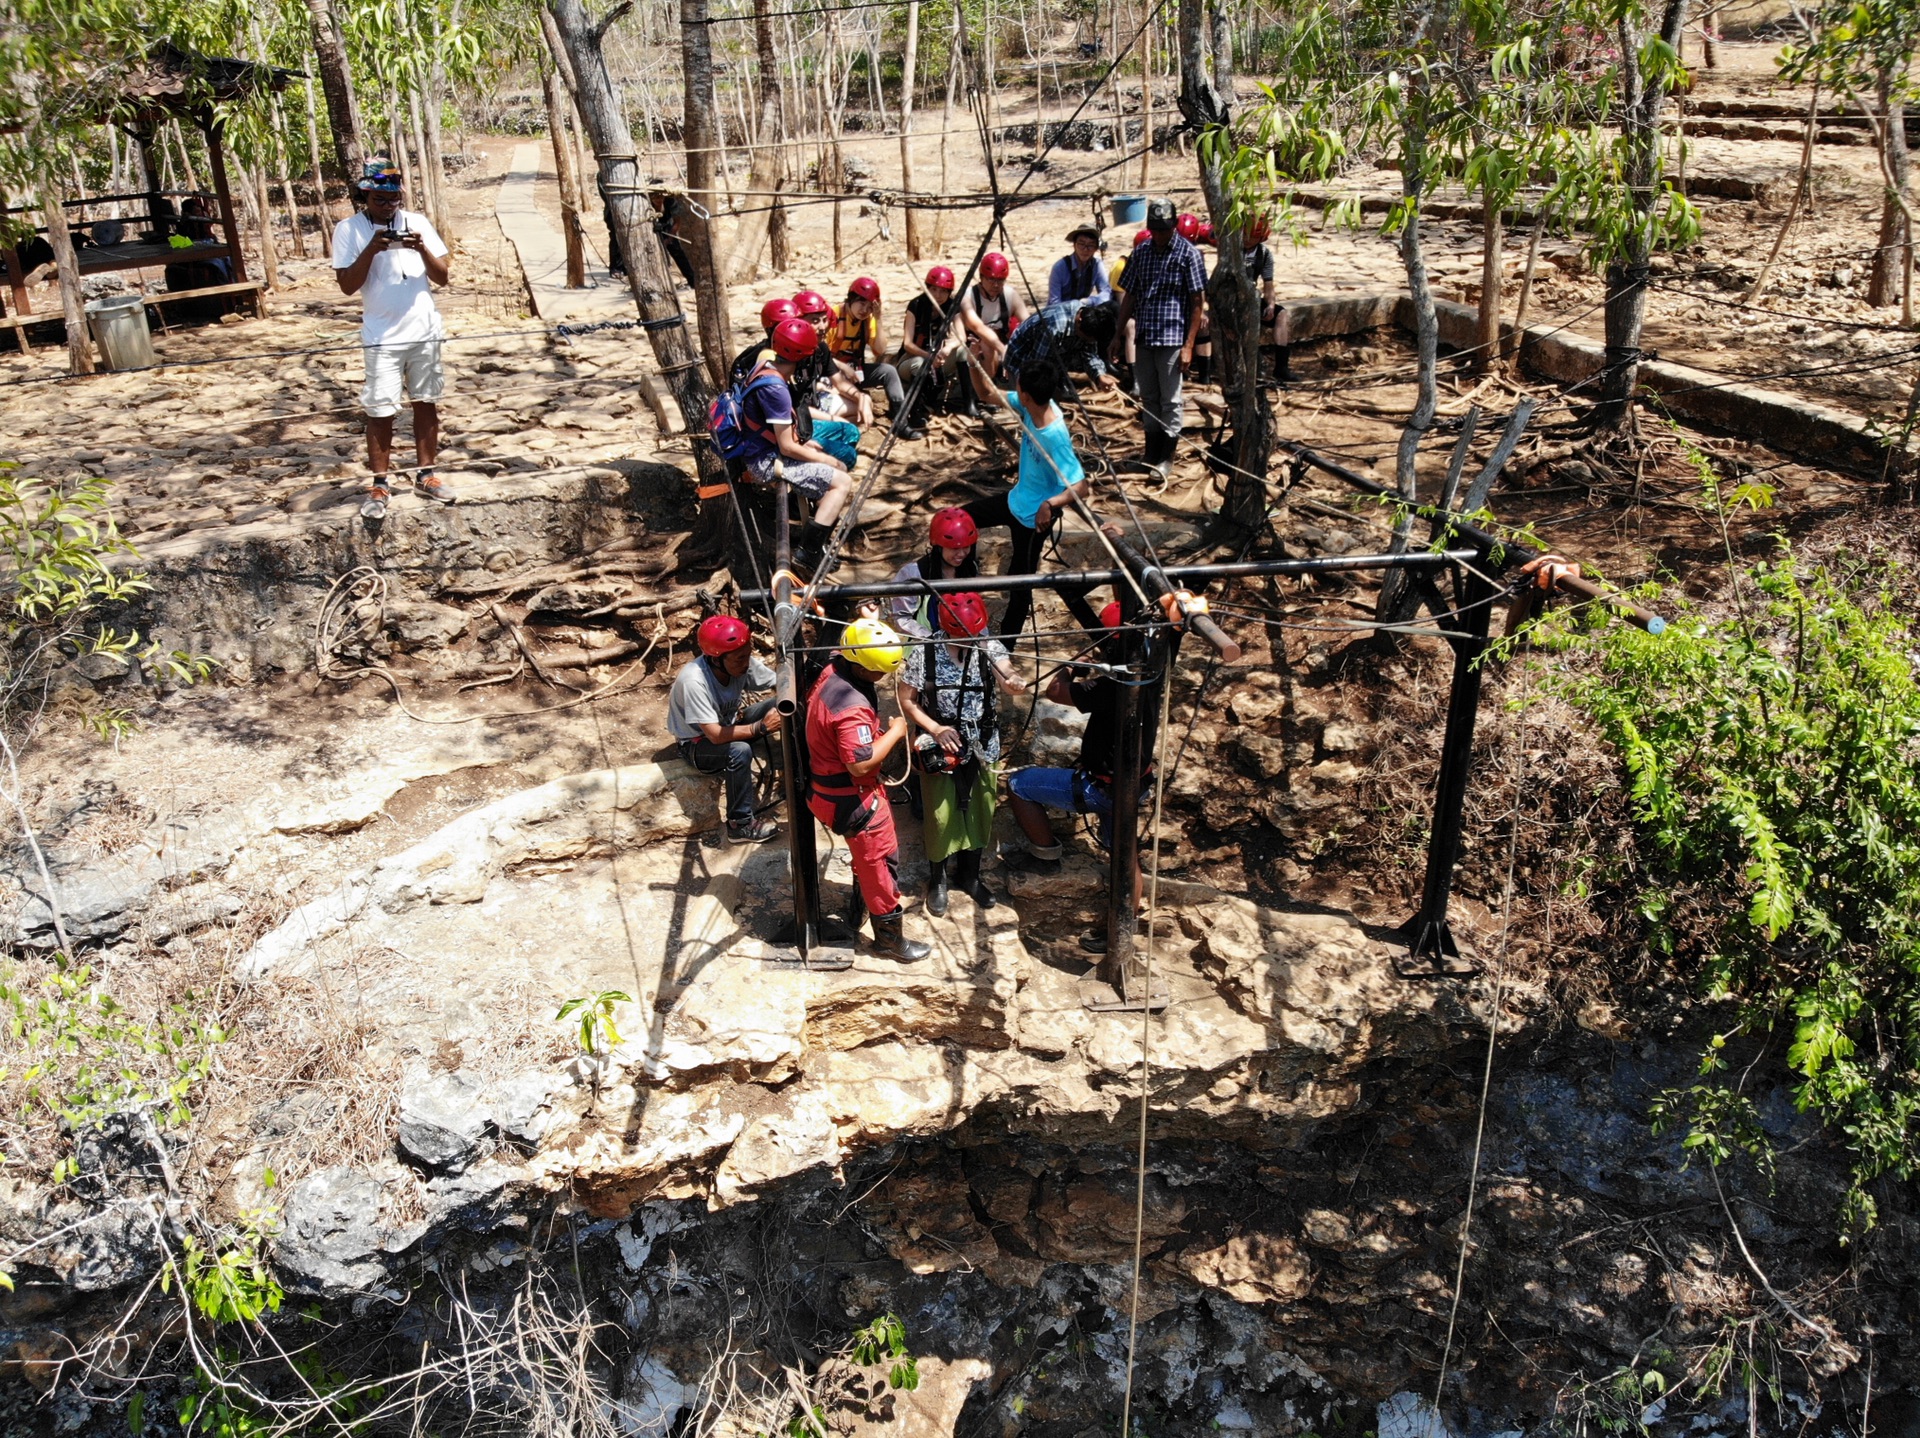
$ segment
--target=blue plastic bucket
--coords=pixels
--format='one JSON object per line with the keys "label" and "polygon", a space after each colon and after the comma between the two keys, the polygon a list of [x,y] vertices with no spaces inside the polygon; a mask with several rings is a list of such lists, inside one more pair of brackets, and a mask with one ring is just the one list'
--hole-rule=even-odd
{"label": "blue plastic bucket", "polygon": [[1140,194],[1117,195],[1111,200],[1112,221],[1115,226],[1136,226],[1144,222],[1147,206],[1147,196]]}

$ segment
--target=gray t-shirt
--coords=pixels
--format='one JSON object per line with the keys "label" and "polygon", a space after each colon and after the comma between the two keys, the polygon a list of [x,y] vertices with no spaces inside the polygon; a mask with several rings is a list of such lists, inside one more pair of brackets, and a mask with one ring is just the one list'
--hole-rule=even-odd
{"label": "gray t-shirt", "polygon": [[701,724],[736,724],[743,697],[748,690],[767,690],[776,682],[774,672],[758,658],[751,659],[747,670],[739,679],[728,679],[723,670],[703,655],[681,668],[670,691],[667,720],[670,733],[677,741],[701,738]]}

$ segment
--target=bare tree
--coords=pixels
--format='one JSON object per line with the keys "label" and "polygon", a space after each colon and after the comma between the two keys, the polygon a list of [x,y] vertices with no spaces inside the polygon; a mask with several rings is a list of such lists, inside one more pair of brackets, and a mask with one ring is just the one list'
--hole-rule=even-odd
{"label": "bare tree", "polygon": [[[781,190],[787,179],[782,114],[782,87],[771,14],[771,0],[754,0],[754,28],[759,91],[758,108],[758,136],[752,160],[748,186],[751,202],[740,219],[728,265],[729,278],[736,284],[750,280],[758,265],[761,251],[767,243]],[[776,254],[774,268],[781,268],[785,255]]]}
{"label": "bare tree", "polygon": [[[902,75],[900,140],[902,189],[911,192],[916,188],[912,152],[912,125],[915,95],[920,8],[920,0],[909,0],[902,56]],[[908,258],[917,263],[923,256],[922,241],[918,212],[909,204],[905,211],[905,242]]]}
{"label": "bare tree", "polygon": [[337,160],[346,183],[351,186],[360,173],[365,160],[366,146],[353,86],[351,69],[332,0],[306,0],[313,42]]}
{"label": "bare tree", "polygon": [[[1680,74],[1677,63],[1650,70],[1642,59],[1648,37],[1637,6],[1626,6],[1618,23],[1620,103],[1618,116],[1623,196],[1628,213],[1616,232],[1622,237],[1608,265],[1605,310],[1605,367],[1600,380],[1595,423],[1601,429],[1618,429],[1626,424],[1638,375],[1651,255],[1658,238],[1655,210],[1662,198],[1660,125],[1672,85]],[[1658,21],[1658,36],[1676,57],[1692,0],[1665,0]]]}
{"label": "bare tree", "polygon": [[[1265,476],[1272,443],[1273,417],[1257,378],[1262,335],[1261,306],[1255,282],[1248,271],[1239,231],[1228,226],[1233,201],[1216,148],[1200,146],[1202,187],[1219,237],[1218,257],[1207,288],[1214,327],[1214,351],[1221,359],[1223,388],[1233,419],[1232,456],[1224,507],[1226,520],[1244,529],[1262,523],[1266,510]],[[1188,122],[1202,129],[1229,124],[1232,76],[1224,13],[1215,7],[1211,37],[1204,0],[1180,0],[1181,71],[1180,109]]]}
{"label": "bare tree", "polygon": [[711,216],[718,206],[713,184],[713,172],[718,145],[715,91],[707,0],[681,0],[681,30],[683,73],[683,138],[686,160],[687,189],[692,211],[682,225],[691,224],[688,247],[693,263],[701,343],[713,384],[725,383],[730,346],[730,327],[725,285],[715,250]]}
{"label": "bare tree", "polygon": [[620,4],[597,23],[590,20],[580,0],[545,0],[571,64],[581,110],[597,159],[599,176],[626,261],[628,280],[653,353],[682,413],[692,441],[702,496],[699,523],[680,553],[683,562],[718,558],[723,551],[730,514],[726,469],[706,439],[707,411],[714,394],[691,338],[667,266],[665,254],[653,232],[651,207],[644,197],[633,138],[615,94],[602,49],[606,29],[628,9]]}

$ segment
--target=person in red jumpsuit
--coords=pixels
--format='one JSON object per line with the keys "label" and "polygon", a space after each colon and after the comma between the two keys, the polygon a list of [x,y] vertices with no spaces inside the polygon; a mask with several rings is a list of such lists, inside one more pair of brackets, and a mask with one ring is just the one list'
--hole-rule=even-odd
{"label": "person in red jumpsuit", "polygon": [[813,782],[808,807],[822,823],[848,843],[857,890],[873,923],[875,949],[908,963],[929,957],[931,946],[906,938],[898,881],[898,843],[880,769],[886,757],[907,738],[907,720],[898,716],[882,731],[878,717],[875,684],[904,663],[905,650],[898,635],[881,620],[861,617],[846,626],[838,653],[816,682],[808,699],[805,736]]}

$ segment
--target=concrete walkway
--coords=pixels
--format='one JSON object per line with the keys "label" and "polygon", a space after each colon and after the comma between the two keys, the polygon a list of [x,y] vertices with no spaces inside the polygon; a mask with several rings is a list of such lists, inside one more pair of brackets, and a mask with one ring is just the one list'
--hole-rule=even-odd
{"label": "concrete walkway", "polygon": [[637,311],[624,279],[613,277],[588,246],[586,272],[588,289],[566,289],[566,254],[564,238],[542,212],[535,200],[540,183],[543,145],[532,143],[516,146],[508,172],[503,176],[496,202],[496,217],[504,234],[516,250],[537,317],[550,323],[634,318]]}

